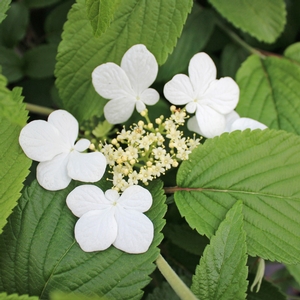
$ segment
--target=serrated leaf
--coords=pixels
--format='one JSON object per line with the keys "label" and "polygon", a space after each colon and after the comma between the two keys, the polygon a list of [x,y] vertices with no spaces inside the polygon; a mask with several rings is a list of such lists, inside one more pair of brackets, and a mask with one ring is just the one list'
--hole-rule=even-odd
{"label": "serrated leaf", "polygon": [[[12,104],[11,108],[13,114],[10,118],[16,117],[18,119],[13,122],[5,116],[9,111],[1,108],[0,113],[0,166],[1,164],[0,173],[0,179],[1,183],[0,190],[0,234],[5,223],[7,218],[11,213],[13,208],[15,207],[20,196],[20,192],[24,184],[22,184],[29,172],[28,170],[31,164],[31,160],[25,156],[19,144],[18,140],[21,127],[17,122],[26,123],[27,117],[27,113],[25,110],[25,105],[21,103],[22,98],[20,95],[20,89],[15,89],[14,91],[10,92],[0,85],[0,105],[7,103],[7,105]],[[3,96],[5,102],[3,104]]]}
{"label": "serrated leaf", "polygon": [[8,11],[10,3],[11,3],[11,0],[2,0],[0,3],[0,24],[6,17],[6,12]]}
{"label": "serrated leaf", "polygon": [[242,65],[237,74],[236,80],[240,88],[240,100],[236,109],[239,114],[244,117],[249,117],[259,121],[271,128],[278,129],[283,129],[295,133],[300,134],[300,68],[287,59],[274,57],[269,57],[262,59],[254,55],[248,58]]}
{"label": "serrated leaf", "polygon": [[86,0],[87,12],[87,14],[92,26],[94,35],[98,37],[103,33],[104,33],[109,26],[112,20],[113,20],[113,16],[117,6],[118,5],[120,1],[118,0]]}
{"label": "serrated leaf", "polygon": [[300,41],[289,46],[284,52],[284,56],[295,61],[296,62],[300,64]]}
{"label": "serrated leaf", "polygon": [[265,259],[281,261],[287,263],[298,263],[300,259],[300,189],[299,185],[300,175],[300,137],[291,133],[266,129],[265,131],[255,130],[237,131],[206,140],[203,146],[194,150],[188,161],[184,161],[179,168],[177,176],[178,191],[175,192],[175,200],[180,212],[184,216],[191,227],[196,229],[199,233],[211,237],[230,208],[238,199],[243,201],[244,226],[247,236],[248,253],[253,256],[259,256]]}
{"label": "serrated leaf", "polygon": [[286,9],[284,0],[266,0],[262,1],[258,0],[247,1],[235,0],[220,1],[216,0],[209,0],[210,3],[217,9],[219,13],[235,26],[255,37],[260,41],[271,43],[275,41],[283,31],[286,20]]}
{"label": "serrated leaf", "polygon": [[195,295],[202,299],[216,299],[220,300],[235,299],[245,299],[248,282],[246,279],[248,274],[246,265],[247,259],[246,250],[246,235],[243,226],[242,201],[237,201],[231,209],[227,213],[225,218],[221,223],[215,234],[211,239],[210,244],[206,248],[194,275],[191,289]]}
{"label": "serrated leaf", "polygon": [[[164,224],[163,216],[166,210],[165,199],[162,188],[162,183],[157,181],[150,184],[149,189],[153,197],[153,206],[147,213],[148,217],[154,222],[155,234],[152,244],[146,253],[135,255],[125,253],[113,247],[104,251],[87,253],[82,251],[74,239],[74,226],[77,219],[70,211],[66,205],[66,198],[69,192],[77,185],[73,181],[67,189],[56,192],[45,191],[36,181],[23,193],[18,206],[10,217],[8,223],[0,237],[0,290],[12,293],[27,293],[38,296],[42,299],[47,299],[50,292],[59,291],[76,295],[95,296],[103,296],[109,299],[140,299],[143,293],[141,290],[150,280],[149,276],[153,271],[155,267],[153,263],[159,254],[158,246],[163,237],[160,232]],[[108,184],[104,179],[100,186],[106,189]]]}
{"label": "serrated leaf", "polygon": [[121,1],[115,13],[115,17],[110,26],[100,38],[94,37],[92,28],[87,17],[85,4],[85,0],[78,0],[78,3],[73,6],[68,16],[68,20],[64,27],[63,39],[59,46],[55,73],[57,78],[56,83],[65,108],[69,111],[80,121],[84,119],[89,119],[95,115],[99,116],[103,114],[103,108],[106,102],[95,91],[92,85],[91,78],[91,74],[95,67],[101,64],[109,61],[114,62],[119,64],[123,55],[132,45],[140,43],[145,44],[149,50],[154,54],[159,64],[164,63],[168,55],[172,50],[176,43],[177,39],[180,34],[184,23],[193,3],[191,0],[185,1],[175,0],[163,0],[141,1],[137,0]]}
{"label": "serrated leaf", "polygon": [[7,293],[0,293],[0,300],[38,300],[38,297],[32,296],[33,297],[26,295],[21,295],[15,294],[7,295]]}

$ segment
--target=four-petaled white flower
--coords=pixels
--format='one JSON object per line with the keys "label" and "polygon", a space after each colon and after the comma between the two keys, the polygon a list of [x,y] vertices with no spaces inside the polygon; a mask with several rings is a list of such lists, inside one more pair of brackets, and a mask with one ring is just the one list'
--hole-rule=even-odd
{"label": "four-petaled white flower", "polygon": [[149,191],[137,185],[128,187],[120,197],[116,190],[108,190],[104,193],[101,189],[93,185],[83,185],[74,189],[67,197],[67,204],[70,209],[79,219],[75,226],[75,237],[80,246],[84,251],[88,252],[104,250],[113,245],[120,250],[133,254],[146,252],[151,244],[154,236],[154,228],[152,223],[148,217],[142,213],[146,211],[152,206],[152,197]]}
{"label": "four-petaled white flower", "polygon": [[128,120],[136,107],[137,111],[139,112],[143,111],[146,107],[145,105],[154,105],[159,99],[159,95],[157,91],[148,87],[153,83],[156,78],[158,70],[158,65],[153,54],[149,52],[144,45],[138,44],[130,48],[123,56],[120,67],[114,63],[109,62],[96,67],[92,74],[92,80],[95,90],[103,97],[107,99],[112,99],[104,106],[104,114],[108,122],[112,124],[122,123]]}
{"label": "four-petaled white flower", "polygon": [[225,115],[231,112],[237,105],[239,97],[239,87],[232,78],[226,77],[216,80],[216,68],[211,58],[205,53],[198,53],[191,58],[188,69],[189,76],[182,74],[175,75],[164,87],[164,95],[170,102],[176,105],[186,105],[186,110],[190,113],[196,113],[195,116],[202,135],[208,138],[221,134],[224,130],[225,126]]}
{"label": "four-petaled white flower", "polygon": [[[231,132],[236,130],[240,130],[242,131],[247,129],[256,130],[254,129],[259,129],[263,130],[267,128],[267,126],[262,123],[250,118],[244,118],[246,117],[240,118],[240,117],[238,113],[234,111],[232,111],[232,112],[226,115],[225,116],[225,127],[223,132]],[[188,129],[202,135],[201,131],[198,124],[196,117],[194,115],[188,122]]]}
{"label": "four-petaled white flower", "polygon": [[79,128],[77,120],[69,113],[63,110],[57,110],[50,114],[47,122],[43,120],[38,120],[28,123],[21,131],[19,138],[19,142],[23,150],[28,157],[39,162],[37,169],[37,179],[40,185],[46,189],[52,191],[66,188],[72,179],[87,182],[95,182],[100,180],[105,172],[106,164],[106,160],[103,154],[99,152],[89,153],[79,153],[89,148],[90,141],[86,139],[81,139],[75,144]]}

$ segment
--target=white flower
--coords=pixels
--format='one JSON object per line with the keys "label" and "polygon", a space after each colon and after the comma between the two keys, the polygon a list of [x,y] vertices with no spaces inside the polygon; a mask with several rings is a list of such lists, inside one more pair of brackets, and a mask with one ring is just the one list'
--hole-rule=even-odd
{"label": "white flower", "polygon": [[224,131],[225,125],[225,115],[231,112],[237,105],[239,97],[239,87],[232,78],[226,77],[216,80],[216,68],[211,58],[205,53],[198,53],[192,57],[188,67],[189,77],[183,74],[175,75],[172,80],[167,83],[164,87],[164,95],[172,104],[179,105],[186,105],[186,110],[190,113],[196,113],[196,119],[202,135],[209,138],[220,134]]}
{"label": "white flower", "polygon": [[112,99],[104,106],[104,113],[106,118],[109,123],[114,124],[122,123],[128,120],[136,107],[137,111],[140,112],[146,108],[145,104],[148,105],[154,105],[159,99],[159,95],[157,91],[149,87],[154,81],[157,75],[158,69],[158,65],[153,54],[149,52],[144,45],[138,44],[130,48],[123,56],[120,66],[110,62],[99,66],[92,72],[92,80],[95,90],[103,97],[107,99]]}
{"label": "white flower", "polygon": [[38,120],[28,123],[21,131],[19,138],[19,142],[23,150],[28,157],[39,162],[37,169],[37,179],[40,185],[46,189],[52,191],[66,188],[72,179],[87,182],[95,182],[100,180],[105,172],[106,164],[106,160],[103,154],[98,152],[90,153],[79,153],[89,148],[90,142],[86,139],[82,139],[75,143],[78,133],[78,122],[71,114],[63,110],[57,110],[50,114],[47,122],[43,120]]}
{"label": "white flower", "polygon": [[152,223],[148,217],[142,213],[146,211],[152,206],[152,197],[149,191],[139,186],[131,186],[126,189],[121,196],[114,190],[107,190],[104,194],[101,189],[93,185],[83,185],[74,189],[67,197],[67,204],[75,216],[80,217],[75,226],[75,237],[81,248],[87,252],[105,250],[113,244],[116,248],[129,253],[142,253],[147,251],[153,239],[154,233],[154,228]]}
{"label": "white flower", "polygon": [[[225,116],[225,127],[222,133],[225,132],[231,132],[236,130],[240,130],[242,131],[247,129],[256,130],[254,129],[259,129],[263,130],[267,128],[267,126],[253,119],[249,118],[240,118],[240,117],[237,112],[233,111],[232,112],[226,115]],[[188,129],[202,135],[202,133],[199,127],[196,117],[192,117],[188,122]]]}

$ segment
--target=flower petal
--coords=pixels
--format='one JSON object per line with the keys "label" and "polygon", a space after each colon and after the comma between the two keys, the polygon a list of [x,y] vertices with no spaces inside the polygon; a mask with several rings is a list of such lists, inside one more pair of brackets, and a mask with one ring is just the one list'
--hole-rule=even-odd
{"label": "flower petal", "polygon": [[59,131],[51,124],[45,121],[40,120],[36,120],[29,123],[22,129],[19,138],[19,142],[23,150],[28,157],[32,159],[40,162],[47,161],[53,159],[57,155],[65,151],[66,151],[65,146],[60,135]]}
{"label": "flower petal", "polygon": [[226,115],[225,116],[225,123],[226,123],[224,132],[229,132],[231,131],[231,127],[234,122],[240,118],[239,114],[235,111],[232,111],[232,112]]}
{"label": "flower petal", "polygon": [[198,124],[198,122],[196,116],[194,116],[190,118],[187,123],[187,126],[189,130],[197,133],[200,135],[203,135]]}
{"label": "flower petal", "polygon": [[136,102],[136,100],[132,98],[128,98],[124,97],[124,98],[115,99],[111,100],[105,105],[104,110],[104,114],[107,121],[112,124],[117,124],[122,123],[128,120],[132,114],[134,110]]}
{"label": "flower petal", "polygon": [[136,101],[136,110],[140,113],[144,110],[146,109],[146,105],[141,100],[137,100],[139,101]]}
{"label": "flower petal", "polygon": [[102,190],[96,186],[92,185],[82,185],[77,187],[72,191],[68,194],[66,201],[67,205],[74,215],[80,217],[86,213],[93,210],[103,210],[111,206],[110,202],[106,198]]}
{"label": "flower petal", "polygon": [[76,151],[80,152],[84,151],[88,149],[91,143],[88,139],[81,139],[77,141],[74,148]]}
{"label": "flower petal", "polygon": [[225,116],[217,112],[213,109],[208,106],[201,106],[199,104],[196,113],[196,117],[198,124],[203,136],[207,138],[212,138],[219,135],[223,133],[225,129]]}
{"label": "flower petal", "polygon": [[214,63],[210,56],[203,52],[194,55],[190,61],[188,69],[189,76],[194,90],[197,96],[200,97],[204,94],[211,82],[215,80],[216,78],[216,68]]}
{"label": "flower petal", "polygon": [[227,114],[234,110],[238,102],[239,98],[239,87],[233,79],[229,77],[225,77],[218,80],[213,81],[203,96],[206,104],[217,111],[222,114]]}
{"label": "flower petal", "polygon": [[103,97],[107,99],[114,99],[123,97],[127,97],[128,95],[135,96],[135,94],[131,87],[129,79],[124,70],[120,67],[114,63],[106,63],[101,65],[94,69],[92,73],[92,82],[96,91]]}
{"label": "flower petal", "polygon": [[132,253],[134,254],[139,253],[143,253],[147,251],[152,242],[154,234],[154,228],[152,223],[149,218],[142,213],[137,211],[124,209],[118,205],[115,214],[116,221],[118,225],[118,231],[117,236],[113,244],[117,248],[128,253]]}
{"label": "flower petal", "polygon": [[145,90],[141,93],[140,98],[146,105],[153,105],[157,103],[160,97],[158,92],[155,90],[151,88]]}
{"label": "flower petal", "polygon": [[230,132],[237,130],[242,130],[249,129],[253,130],[258,129],[264,130],[264,129],[268,128],[266,125],[250,118],[240,118],[237,120],[232,124]]}
{"label": "flower petal", "polygon": [[111,246],[111,244],[115,241],[117,234],[117,224],[114,218],[112,208],[107,208],[109,209],[98,211],[91,211],[83,215],[77,222],[75,226],[75,236],[76,240],[79,244],[83,251],[87,252],[98,251],[104,250]]}
{"label": "flower petal", "polygon": [[69,153],[62,153],[53,158],[52,160],[40,163],[37,168],[37,179],[40,185],[44,188],[48,190],[53,191],[60,190],[66,188],[69,184],[71,180],[70,176],[68,176],[67,169],[67,165],[69,158]]}
{"label": "flower petal", "polygon": [[149,210],[152,204],[152,196],[150,192],[146,189],[138,185],[134,185],[125,189],[121,196],[120,197],[117,202],[123,206],[124,208],[138,211],[143,212]]}
{"label": "flower petal", "polygon": [[80,153],[76,151],[71,151],[69,161],[67,167],[68,174],[72,179],[81,181],[86,182],[96,182],[100,180],[103,176],[105,171],[107,162],[105,157],[102,153],[98,152],[88,153]]}
{"label": "flower petal", "polygon": [[126,73],[129,79],[131,86],[137,95],[139,95],[153,83],[156,78],[158,71],[158,65],[156,60],[154,56],[144,45],[139,44],[131,47],[124,55],[121,62],[121,67]]}
{"label": "flower petal", "polygon": [[173,77],[170,81],[165,84],[164,89],[163,91],[165,96],[168,101],[175,105],[184,105],[192,101],[194,101],[195,97],[196,96],[191,83],[189,77],[183,74],[178,74]]}

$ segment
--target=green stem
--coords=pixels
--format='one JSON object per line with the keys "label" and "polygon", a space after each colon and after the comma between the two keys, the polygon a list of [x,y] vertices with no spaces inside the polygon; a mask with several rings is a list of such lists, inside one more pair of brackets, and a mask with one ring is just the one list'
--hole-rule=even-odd
{"label": "green stem", "polygon": [[36,113],[41,115],[45,115],[47,116],[55,110],[53,109],[52,109],[45,107],[29,103],[26,103],[26,109],[30,111],[31,112]]}
{"label": "green stem", "polygon": [[196,300],[198,299],[185,284],[178,276],[173,270],[163,257],[160,254],[156,261],[156,264],[158,268],[162,274],[176,293],[182,300]]}
{"label": "green stem", "polygon": [[236,33],[231,30],[221,21],[217,18],[215,18],[215,21],[218,27],[222,30],[236,43],[247,50],[248,51],[253,54],[255,54],[262,58],[263,58],[267,57],[260,51],[252,47],[239,37]]}

